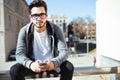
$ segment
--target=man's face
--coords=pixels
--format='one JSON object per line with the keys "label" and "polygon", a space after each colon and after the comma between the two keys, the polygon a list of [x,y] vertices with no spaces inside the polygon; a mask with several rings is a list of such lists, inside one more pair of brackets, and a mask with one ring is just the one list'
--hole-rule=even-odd
{"label": "man's face", "polygon": [[37,28],[41,28],[44,27],[45,23],[46,25],[47,13],[45,11],[44,7],[34,7],[31,9],[31,13],[30,16],[31,20],[33,23]]}

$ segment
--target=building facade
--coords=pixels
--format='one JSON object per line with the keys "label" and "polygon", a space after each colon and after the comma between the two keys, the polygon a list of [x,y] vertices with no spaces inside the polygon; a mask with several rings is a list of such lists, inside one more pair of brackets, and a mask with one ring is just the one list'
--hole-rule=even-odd
{"label": "building facade", "polygon": [[66,30],[66,23],[67,17],[63,15],[50,15],[48,16],[48,20],[49,20],[60,27],[63,32],[67,31]]}
{"label": "building facade", "polygon": [[9,56],[11,50],[16,48],[17,39],[18,35],[18,33],[21,27],[24,26],[28,21],[29,23],[29,17],[28,6],[25,0],[0,0],[0,53],[1,59],[0,57],[0,62],[6,62],[8,60],[8,56]]}

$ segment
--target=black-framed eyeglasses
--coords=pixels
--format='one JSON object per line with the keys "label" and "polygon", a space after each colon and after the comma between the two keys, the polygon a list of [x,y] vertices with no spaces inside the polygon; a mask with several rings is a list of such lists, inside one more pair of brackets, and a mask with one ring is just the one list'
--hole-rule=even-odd
{"label": "black-framed eyeglasses", "polygon": [[42,13],[38,14],[31,14],[31,18],[34,20],[38,20],[39,18],[44,19],[45,19],[47,14],[45,13]]}

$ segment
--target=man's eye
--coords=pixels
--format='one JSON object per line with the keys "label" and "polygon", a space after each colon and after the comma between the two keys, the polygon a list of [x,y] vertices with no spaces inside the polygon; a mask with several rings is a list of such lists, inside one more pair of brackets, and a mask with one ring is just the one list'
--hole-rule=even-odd
{"label": "man's eye", "polygon": [[47,14],[45,13],[42,13],[38,14],[31,14],[31,16],[43,16]]}
{"label": "man's eye", "polygon": [[40,17],[41,16],[45,15],[45,13],[40,13]]}
{"label": "man's eye", "polygon": [[40,16],[40,14],[34,14],[34,16]]}

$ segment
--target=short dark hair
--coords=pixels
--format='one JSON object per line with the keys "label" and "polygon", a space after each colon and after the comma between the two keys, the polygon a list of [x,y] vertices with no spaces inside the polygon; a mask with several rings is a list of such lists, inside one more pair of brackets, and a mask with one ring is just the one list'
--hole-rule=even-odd
{"label": "short dark hair", "polygon": [[30,3],[29,8],[29,12],[31,15],[31,9],[34,7],[44,7],[47,14],[47,5],[45,1],[41,0],[34,0]]}

